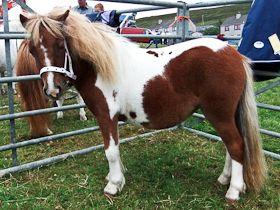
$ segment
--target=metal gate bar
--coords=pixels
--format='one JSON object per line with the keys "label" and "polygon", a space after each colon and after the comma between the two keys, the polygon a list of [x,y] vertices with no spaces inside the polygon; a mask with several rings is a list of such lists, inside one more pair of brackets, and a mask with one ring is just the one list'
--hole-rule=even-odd
{"label": "metal gate bar", "polygon": [[[13,73],[11,59],[10,45],[10,41],[9,39],[5,39],[5,53],[6,59],[7,75],[9,76],[13,76]],[[8,8],[8,3],[6,0],[2,0],[3,11],[4,29],[4,33],[10,32],[9,31],[9,27]],[[12,82],[8,82],[8,92],[9,110],[9,114],[14,114],[14,100]],[[15,121],[14,119],[10,119],[9,121],[10,127],[10,143],[12,144],[16,143],[16,137],[15,139],[16,134],[15,127]],[[16,149],[12,149],[12,158],[13,166],[15,166],[18,164],[17,157],[17,153]]]}
{"label": "metal gate bar", "polygon": [[[187,127],[184,126],[183,129],[184,129],[195,134],[199,136],[202,136],[208,139],[218,141],[222,141],[221,137],[211,134],[201,131]],[[263,150],[266,155],[276,159],[280,160],[280,154],[277,154],[269,151]]]}

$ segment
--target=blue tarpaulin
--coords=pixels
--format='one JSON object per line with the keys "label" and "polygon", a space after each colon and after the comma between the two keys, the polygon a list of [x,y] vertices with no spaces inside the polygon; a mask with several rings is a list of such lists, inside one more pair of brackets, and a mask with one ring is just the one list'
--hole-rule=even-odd
{"label": "blue tarpaulin", "polygon": [[248,57],[252,60],[254,70],[264,71],[279,72],[280,68],[280,55],[275,54],[271,44],[268,38],[269,37],[274,34],[277,34],[280,39],[280,0],[255,0],[253,3],[248,15],[242,34],[242,39],[239,46],[238,51],[242,54]]}

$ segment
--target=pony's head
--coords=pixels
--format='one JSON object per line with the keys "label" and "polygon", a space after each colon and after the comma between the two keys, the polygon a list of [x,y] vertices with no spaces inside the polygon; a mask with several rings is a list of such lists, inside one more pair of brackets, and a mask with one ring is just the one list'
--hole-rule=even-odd
{"label": "pony's head", "polygon": [[66,70],[71,64],[71,58],[70,58],[64,37],[62,27],[63,29],[63,24],[67,18],[69,14],[69,10],[68,10],[62,14],[52,18],[45,16],[22,14],[20,16],[20,20],[22,24],[27,30],[31,36],[29,44],[29,49],[36,61],[37,68],[41,70],[40,73],[44,86],[43,89],[45,94],[49,97],[56,100],[62,95],[63,91],[67,88],[69,81],[69,77],[73,76],[74,79],[74,74]]}
{"label": "pony's head", "polygon": [[[25,14],[21,14],[20,19],[22,24],[30,35],[30,42],[29,46],[31,54],[34,56],[44,84],[44,88],[46,95],[52,98],[58,98],[66,88],[69,81],[75,80],[74,70],[72,69],[71,60],[72,55],[76,62],[83,60],[89,65],[88,71],[93,71],[102,77],[103,81],[114,83],[116,79],[116,69],[118,65],[116,57],[114,36],[111,30],[104,25],[91,23],[85,16],[78,13],[60,8],[54,8],[47,16]],[[79,69],[75,69],[76,74],[78,74]],[[79,66],[79,62],[78,64],[73,66]],[[68,47],[70,51],[69,54]]]}

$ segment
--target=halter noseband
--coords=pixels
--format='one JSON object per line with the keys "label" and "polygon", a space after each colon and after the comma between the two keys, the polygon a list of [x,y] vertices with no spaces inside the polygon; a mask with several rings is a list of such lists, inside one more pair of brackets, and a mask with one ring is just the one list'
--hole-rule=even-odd
{"label": "halter noseband", "polygon": [[[51,66],[43,67],[40,71],[40,77],[42,77],[42,74],[48,72],[54,72],[61,73],[74,80],[76,80],[77,77],[76,76],[74,73],[72,64],[72,60],[67,46],[66,40],[64,40],[64,46],[66,51],[65,54],[65,58],[64,67],[59,67]],[[67,71],[67,64],[69,61],[69,71]]]}

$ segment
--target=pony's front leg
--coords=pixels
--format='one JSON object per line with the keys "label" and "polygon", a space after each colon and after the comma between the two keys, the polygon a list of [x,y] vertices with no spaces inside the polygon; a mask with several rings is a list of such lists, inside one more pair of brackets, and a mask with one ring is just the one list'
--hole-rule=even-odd
{"label": "pony's front leg", "polygon": [[109,165],[109,173],[107,177],[108,181],[108,183],[104,189],[104,193],[108,193],[109,194],[114,195],[121,191],[125,183],[125,179],[123,173],[123,166],[120,158],[119,147],[119,143],[116,143],[114,139],[111,136],[109,146],[105,151],[106,157],[108,161]]}
{"label": "pony's front leg", "polygon": [[[125,183],[125,179],[123,174],[124,172],[124,168],[120,158],[119,143],[119,141],[117,127],[117,125],[118,121],[116,117],[116,120],[113,120],[112,124],[108,126],[100,125],[101,131],[103,135],[104,141],[105,152],[109,165],[109,172],[106,178],[108,181],[108,183],[104,189],[104,193],[112,195],[116,195],[117,193],[121,191]],[[110,131],[108,134],[108,130]]]}

